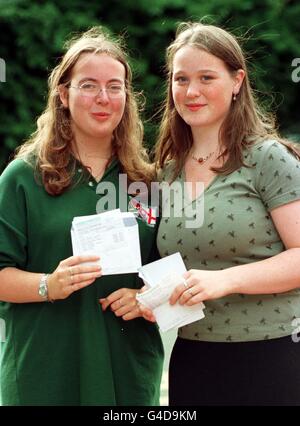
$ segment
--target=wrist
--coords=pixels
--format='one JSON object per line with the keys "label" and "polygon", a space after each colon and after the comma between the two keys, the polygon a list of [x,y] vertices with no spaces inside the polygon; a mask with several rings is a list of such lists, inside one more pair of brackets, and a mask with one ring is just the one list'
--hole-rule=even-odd
{"label": "wrist", "polygon": [[53,294],[52,277],[53,274],[48,274],[47,281],[48,298],[48,301],[52,303],[56,300]]}
{"label": "wrist", "polygon": [[40,277],[38,292],[39,296],[45,301],[53,302],[54,301],[49,294],[49,290],[48,283],[49,274],[42,274],[41,279]]}
{"label": "wrist", "polygon": [[224,285],[226,293],[226,295],[237,293],[241,293],[241,277],[240,275],[235,273],[234,267],[230,267],[221,271],[224,281]]}

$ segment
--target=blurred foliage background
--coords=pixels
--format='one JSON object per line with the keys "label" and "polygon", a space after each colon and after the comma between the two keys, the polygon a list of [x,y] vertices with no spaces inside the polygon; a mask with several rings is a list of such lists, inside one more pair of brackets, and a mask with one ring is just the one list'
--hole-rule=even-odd
{"label": "blurred foliage background", "polygon": [[47,77],[61,55],[63,43],[72,33],[82,31],[94,25],[103,25],[116,34],[124,34],[135,75],[134,83],[136,91],[143,91],[146,99],[143,115],[145,126],[145,143],[150,147],[155,143],[157,127],[159,120],[158,110],[164,97],[164,58],[165,48],[174,37],[174,33],[177,23],[188,20],[198,20],[207,15],[207,22],[219,25],[244,38],[243,45],[250,63],[251,77],[253,85],[260,95],[262,102],[272,110],[277,112],[279,128],[284,135],[295,139],[300,138],[299,102],[300,98],[300,84],[292,81],[292,60],[300,56],[300,0],[88,0],[47,0],[43,1],[13,0],[0,0],[0,58],[4,59],[6,64],[6,82],[0,82],[0,171],[2,170],[13,150],[24,141],[35,128],[35,121],[45,107],[47,91]]}

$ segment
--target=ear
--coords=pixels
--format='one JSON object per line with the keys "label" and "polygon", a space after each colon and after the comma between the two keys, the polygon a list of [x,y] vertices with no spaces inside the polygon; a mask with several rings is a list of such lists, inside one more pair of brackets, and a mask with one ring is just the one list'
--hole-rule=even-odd
{"label": "ear", "polygon": [[242,85],[245,75],[245,71],[242,69],[238,69],[235,74],[234,79],[233,94],[237,95],[239,93],[241,85]]}
{"label": "ear", "polygon": [[65,85],[61,84],[58,87],[58,91],[60,99],[62,103],[65,108],[68,108],[68,99],[69,93],[68,89]]}

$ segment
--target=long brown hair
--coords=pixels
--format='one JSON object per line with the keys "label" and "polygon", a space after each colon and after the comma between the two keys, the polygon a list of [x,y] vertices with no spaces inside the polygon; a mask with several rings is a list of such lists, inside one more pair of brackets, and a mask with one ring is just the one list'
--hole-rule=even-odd
{"label": "long brown hair", "polygon": [[123,116],[113,135],[113,148],[122,166],[123,172],[127,174],[129,181],[142,181],[148,184],[152,178],[152,168],[149,164],[147,155],[142,145],[143,133],[143,127],[139,117],[137,99],[132,88],[132,74],[122,42],[114,39],[101,27],[94,27],[81,35],[71,39],[66,45],[67,50],[61,61],[53,70],[48,81],[49,89],[47,107],[37,121],[37,129],[31,136],[27,142],[21,146],[17,152],[16,157],[29,161],[34,157],[35,167],[42,179],[43,184],[47,192],[52,195],[59,195],[71,186],[76,163],[71,151],[71,143],[73,136],[71,129],[71,120],[69,110],[63,107],[58,91],[59,84],[67,84],[71,76],[72,70],[82,54],[87,53],[97,54],[105,52],[124,65],[125,71],[126,102]]}
{"label": "long brown hair", "polygon": [[220,129],[219,139],[225,147],[227,159],[221,167],[210,169],[221,174],[228,174],[244,165],[243,160],[243,150],[258,141],[271,138],[279,141],[285,145],[299,158],[300,154],[300,149],[293,144],[281,138],[275,129],[275,120],[272,115],[265,112],[260,108],[250,85],[245,58],[241,48],[236,38],[226,31],[216,26],[199,23],[181,23],[177,30],[175,39],[167,49],[166,59],[167,71],[167,91],[166,98],[163,108],[163,114],[156,151],[156,162],[157,168],[161,168],[170,160],[174,160],[175,164],[173,179],[178,175],[184,164],[193,143],[191,128],[185,122],[178,113],[175,107],[172,95],[172,85],[173,63],[174,56],[178,50],[187,45],[203,50],[221,59],[225,64],[229,72],[233,74],[240,69],[245,70],[245,77],[236,100],[231,103],[230,110]]}

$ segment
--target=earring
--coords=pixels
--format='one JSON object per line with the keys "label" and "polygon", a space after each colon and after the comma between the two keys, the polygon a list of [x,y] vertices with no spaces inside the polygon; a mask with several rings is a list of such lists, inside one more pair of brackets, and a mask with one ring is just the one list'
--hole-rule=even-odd
{"label": "earring", "polygon": [[236,94],[234,92],[233,97],[233,101],[236,101]]}

